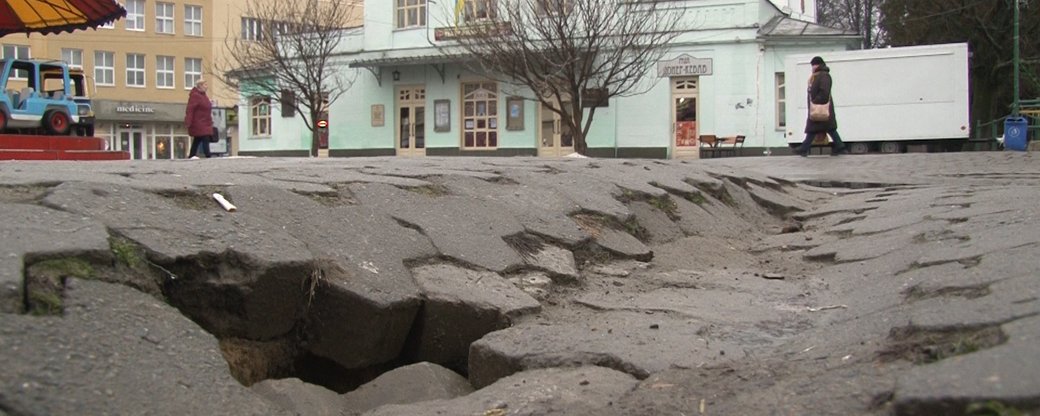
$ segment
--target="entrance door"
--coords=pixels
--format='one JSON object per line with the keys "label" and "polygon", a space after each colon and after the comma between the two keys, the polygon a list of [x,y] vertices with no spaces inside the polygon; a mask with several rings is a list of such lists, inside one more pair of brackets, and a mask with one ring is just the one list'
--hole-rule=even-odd
{"label": "entrance door", "polygon": [[425,156],[425,88],[421,86],[413,86],[409,87],[399,87],[397,97],[397,156]]}
{"label": "entrance door", "polygon": [[699,135],[697,121],[698,109],[698,77],[693,77],[671,78],[672,90],[672,114],[674,138],[673,143],[673,158],[700,158],[700,144],[698,140]]}
{"label": "entrance door", "polygon": [[119,140],[115,149],[129,152],[132,159],[153,159],[155,153],[153,147],[146,139],[143,128],[139,125],[125,125],[120,128],[118,136]]}
{"label": "entrance door", "polygon": [[[543,104],[540,106],[539,119],[539,156],[548,157],[556,157],[568,155],[574,152],[573,133],[569,126],[563,122],[561,116]],[[562,106],[567,106],[571,105],[570,101],[565,101]]]}

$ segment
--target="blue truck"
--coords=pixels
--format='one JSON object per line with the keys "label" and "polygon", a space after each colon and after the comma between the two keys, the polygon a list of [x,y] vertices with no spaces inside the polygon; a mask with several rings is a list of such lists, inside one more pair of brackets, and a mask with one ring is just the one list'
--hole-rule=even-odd
{"label": "blue truck", "polygon": [[0,71],[0,112],[0,133],[9,132],[24,134],[71,135],[94,136],[94,115],[90,100],[87,94],[86,78],[80,69],[70,68],[63,62],[8,58],[2,60]]}

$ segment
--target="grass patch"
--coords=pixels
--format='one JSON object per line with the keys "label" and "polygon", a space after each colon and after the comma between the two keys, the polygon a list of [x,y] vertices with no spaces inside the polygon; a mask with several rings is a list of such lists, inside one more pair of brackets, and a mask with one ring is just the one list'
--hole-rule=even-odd
{"label": "grass patch", "polygon": [[82,279],[89,279],[95,277],[95,268],[88,262],[78,258],[63,258],[61,259],[53,259],[41,261],[36,263],[31,266],[31,273],[35,276],[44,276],[57,278],[62,277],[74,277]]}
{"label": "grass patch", "polygon": [[676,221],[680,219],[678,212],[678,205],[671,198],[669,194],[659,195],[652,195],[627,189],[623,189],[621,195],[617,198],[620,202],[628,204],[634,201],[643,201],[667,215],[672,221]]}
{"label": "grass patch", "polygon": [[33,290],[28,293],[28,314],[35,316],[48,316],[61,315],[63,312],[63,302],[62,298],[58,293],[40,290]]}
{"label": "grass patch", "polygon": [[131,268],[138,268],[145,265],[145,257],[142,249],[130,240],[119,237],[112,237],[109,241],[111,249],[117,261]]}
{"label": "grass patch", "polygon": [[969,404],[965,409],[968,416],[1026,416],[1027,413],[998,401],[990,400],[992,401],[978,402]]}

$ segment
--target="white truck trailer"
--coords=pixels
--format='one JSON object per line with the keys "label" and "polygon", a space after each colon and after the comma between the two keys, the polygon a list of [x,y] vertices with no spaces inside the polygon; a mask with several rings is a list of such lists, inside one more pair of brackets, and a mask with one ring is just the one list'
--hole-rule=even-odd
{"label": "white truck trailer", "polygon": [[[820,53],[830,70],[834,81],[832,93],[840,136],[853,153],[960,150],[970,136],[969,105],[969,63],[967,43],[949,44]],[[814,55],[791,55],[785,59],[786,140],[791,146],[802,143],[807,115],[807,83],[812,70],[809,62]]]}

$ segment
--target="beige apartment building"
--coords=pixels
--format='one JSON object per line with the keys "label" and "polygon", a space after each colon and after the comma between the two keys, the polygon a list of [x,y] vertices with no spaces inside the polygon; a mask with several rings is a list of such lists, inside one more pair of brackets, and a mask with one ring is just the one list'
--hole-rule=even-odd
{"label": "beige apartment building", "polygon": [[51,35],[11,34],[0,38],[4,57],[62,60],[72,67],[81,68],[88,77],[96,118],[95,135],[108,139],[112,149],[129,151],[133,159],[181,159],[187,157],[191,140],[182,124],[189,92],[199,78],[209,81],[209,95],[215,108],[226,109],[231,119],[227,131],[232,140],[212,144],[215,153],[237,154],[235,110],[239,100],[237,92],[228,88],[213,74],[224,54],[226,39],[240,37],[243,23],[254,20],[244,15],[248,0],[118,0],[127,10],[127,16],[105,27]]}

